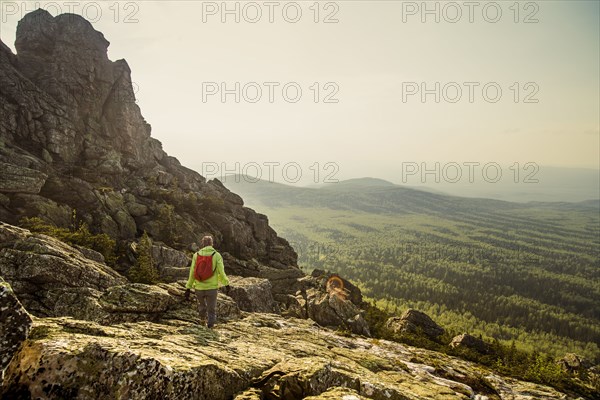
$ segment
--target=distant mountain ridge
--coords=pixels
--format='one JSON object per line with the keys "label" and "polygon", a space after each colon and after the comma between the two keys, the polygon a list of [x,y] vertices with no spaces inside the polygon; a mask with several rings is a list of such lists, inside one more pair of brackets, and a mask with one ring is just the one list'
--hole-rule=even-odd
{"label": "distant mountain ridge", "polygon": [[293,206],[321,207],[382,213],[425,212],[454,212],[459,210],[466,211],[470,209],[496,211],[500,209],[511,209],[528,208],[535,206],[563,209],[600,209],[600,200],[590,200],[578,202],[535,202],[519,203],[502,200],[481,198],[463,197],[436,192],[424,188],[399,185],[379,178],[359,178],[305,187],[294,186],[276,182],[262,180],[252,177],[240,175],[229,175],[223,179],[224,186],[243,196],[248,204],[252,206],[264,205],[270,207]]}

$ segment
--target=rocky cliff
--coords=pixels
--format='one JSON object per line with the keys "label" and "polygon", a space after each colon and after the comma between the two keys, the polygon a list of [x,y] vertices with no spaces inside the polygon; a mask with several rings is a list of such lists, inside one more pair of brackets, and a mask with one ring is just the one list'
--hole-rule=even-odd
{"label": "rocky cliff", "polygon": [[134,240],[144,231],[171,247],[186,249],[204,234],[213,233],[220,249],[240,261],[257,260],[261,265],[281,270],[296,269],[296,255],[293,249],[269,227],[267,217],[244,207],[242,199],[225,188],[218,180],[208,181],[164,152],[159,141],[150,136],[151,127],[144,119],[135,101],[129,66],[125,60],[111,61],[107,55],[108,41],[83,18],[70,13],[54,17],[40,9],[25,16],[18,24],[14,54],[0,41],[0,220],[17,224],[22,217],[36,216],[59,226],[70,226],[73,212],[95,232],[103,232],[123,242]]}

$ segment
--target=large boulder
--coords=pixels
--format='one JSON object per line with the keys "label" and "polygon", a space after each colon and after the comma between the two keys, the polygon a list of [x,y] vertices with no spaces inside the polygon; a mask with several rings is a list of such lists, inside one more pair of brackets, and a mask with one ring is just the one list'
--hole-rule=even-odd
{"label": "large boulder", "polygon": [[191,256],[183,252],[172,248],[163,244],[153,244],[152,249],[152,257],[157,268],[161,273],[163,269],[170,267],[181,268],[185,267],[187,271],[191,262]]}
{"label": "large boulder", "polygon": [[283,399],[302,399],[308,396],[317,395],[333,387],[348,387],[360,391],[360,379],[344,370],[326,358],[320,357],[304,357],[296,360],[286,360],[277,364],[262,374],[257,380],[261,385],[262,391],[266,398]]}
{"label": "large boulder", "polygon": [[333,387],[318,395],[305,397],[304,400],[366,400],[370,398],[360,395],[359,391],[345,387]]}
{"label": "large boulder", "polygon": [[189,268],[191,261],[191,255],[181,251],[172,248],[164,244],[159,243],[152,246],[152,258],[159,273],[162,281],[171,282],[175,282],[183,279],[187,279],[189,275]]}
{"label": "large boulder", "polygon": [[0,162],[0,170],[2,170],[2,174],[0,174],[0,192],[9,193],[28,193],[35,194],[39,193],[47,178],[47,175],[39,171],[15,165]]}
{"label": "large boulder", "polygon": [[360,310],[349,300],[335,292],[327,292],[317,289],[312,288],[307,290],[306,304],[308,317],[323,326],[348,329],[350,331],[361,335],[370,336],[369,328]]}
{"label": "large boulder", "polygon": [[8,365],[11,359],[28,335],[32,325],[32,319],[16,297],[9,284],[0,277],[0,371],[3,371]]}
{"label": "large boulder", "polygon": [[240,260],[226,252],[222,253],[224,261],[226,273],[229,274],[244,277],[255,277],[267,279],[271,282],[273,294],[292,294],[299,290],[302,286],[299,280],[306,276],[299,268],[286,266],[276,262],[266,265],[254,259],[246,261]]}
{"label": "large boulder", "polygon": [[386,327],[391,333],[396,334],[408,333],[410,334],[423,335],[432,340],[437,341],[445,332],[445,330],[437,324],[426,314],[417,310],[409,309],[400,317],[390,317],[386,323]]}
{"label": "large boulder", "polygon": [[122,313],[160,313],[166,311],[174,302],[173,298],[168,291],[158,286],[142,284],[128,284],[109,288],[104,292],[100,298],[100,302],[103,308],[109,312]]}
{"label": "large boulder", "polygon": [[449,345],[454,348],[464,348],[471,349],[479,353],[484,354],[492,354],[493,350],[492,346],[481,339],[468,334],[462,334],[454,337]]}
{"label": "large boulder", "polygon": [[278,294],[274,296],[275,299],[278,303],[281,311],[281,315],[288,317],[299,318],[308,318],[308,314],[306,304],[306,299],[299,293],[295,294],[297,295],[282,294]]}
{"label": "large boulder", "polygon": [[[79,250],[56,239],[45,235],[32,233],[27,230],[0,222],[0,274],[6,281],[10,283],[14,291],[28,311],[37,316],[55,316],[54,294],[58,291],[71,290],[78,292],[85,288],[101,291],[113,286],[125,284],[127,280],[105,264],[86,258]],[[71,304],[71,308],[77,309],[79,304]]]}
{"label": "large boulder", "polygon": [[[48,292],[48,296],[54,306],[52,314],[58,316],[67,316],[83,320],[92,321],[105,325],[112,325],[121,323],[146,321],[161,322],[168,320],[178,320],[197,324],[201,323],[196,302],[193,295],[189,302],[184,300],[185,289],[182,282],[167,284],[151,285],[132,283],[111,287],[102,292],[90,288],[68,289],[59,289]],[[242,314],[236,302],[226,295],[219,292],[217,306],[217,314],[218,322],[226,322],[241,318]]]}
{"label": "large boulder", "polygon": [[582,357],[576,354],[572,353],[568,353],[563,357],[556,362],[567,371],[570,372],[578,372],[582,370],[590,368],[593,365],[586,360]]}
{"label": "large boulder", "polygon": [[230,289],[228,294],[238,305],[241,311],[253,312],[280,313],[279,308],[272,295],[272,287],[270,281],[266,279],[250,277],[245,278],[234,276],[230,276]]}

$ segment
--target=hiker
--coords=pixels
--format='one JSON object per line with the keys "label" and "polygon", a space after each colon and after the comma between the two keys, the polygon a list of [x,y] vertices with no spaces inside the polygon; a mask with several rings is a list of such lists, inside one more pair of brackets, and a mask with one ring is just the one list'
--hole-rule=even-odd
{"label": "hiker", "polygon": [[213,240],[212,236],[203,236],[201,243],[201,249],[194,254],[191,263],[188,281],[186,285],[185,299],[189,300],[191,288],[195,290],[200,317],[203,321],[207,321],[208,328],[212,328],[216,321],[216,308],[218,289],[220,283],[224,288],[224,292],[228,294],[229,288],[229,280],[225,273],[224,269],[223,258],[213,247]]}

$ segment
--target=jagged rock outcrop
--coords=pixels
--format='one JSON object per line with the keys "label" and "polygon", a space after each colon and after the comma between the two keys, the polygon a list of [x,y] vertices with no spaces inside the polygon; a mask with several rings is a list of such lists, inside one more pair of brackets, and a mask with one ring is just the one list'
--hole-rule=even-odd
{"label": "jagged rock outcrop", "polygon": [[414,309],[409,309],[400,317],[391,317],[386,323],[386,327],[391,333],[398,334],[406,333],[415,334],[423,334],[432,340],[437,341],[444,334],[445,330],[433,321],[429,316],[424,313]]}
{"label": "jagged rock outcrop", "polygon": [[287,294],[294,293],[302,288],[302,284],[298,280],[305,278],[305,274],[299,269],[293,268],[289,268],[282,264],[278,263],[273,263],[265,265],[256,260],[251,260],[245,261],[237,259],[227,252],[222,253],[227,270],[229,274],[245,277],[255,277],[268,279],[271,283],[272,287],[272,291],[274,295],[281,294]]}
{"label": "jagged rock outcrop", "polygon": [[163,323],[139,322],[108,326],[65,318],[47,318],[35,320],[29,338],[10,363],[5,373],[2,389],[3,398],[34,398],[55,399],[74,398],[97,399],[114,398],[131,399],[154,398],[204,399],[216,400],[232,398],[245,399],[298,399],[310,396],[327,400],[340,393],[371,399],[465,399],[512,400],[573,398],[548,387],[501,377],[478,365],[430,351],[381,340],[338,336],[332,331],[319,328],[309,320],[288,320],[275,314],[250,313],[243,319],[219,325],[213,330],[181,321],[167,321]]}
{"label": "jagged rock outcrop", "polygon": [[[296,255],[292,248],[269,227],[267,217],[244,207],[242,199],[228,190],[217,180],[209,181],[185,167],[162,150],[160,142],[150,136],[151,127],[144,119],[135,101],[130,68],[124,60],[110,61],[107,55],[108,41],[83,18],[72,14],[53,16],[41,9],[25,15],[18,25],[15,46],[18,54],[14,55],[4,43],[0,43],[0,163],[3,173],[0,179],[0,220],[15,224],[23,217],[36,216],[59,226],[69,227],[73,208],[77,210],[77,217],[95,232],[102,232],[126,242],[133,240],[145,230],[155,239],[180,250],[186,248],[206,233],[213,234],[221,251],[242,262],[256,260],[259,274],[263,267],[297,272]],[[181,258],[167,260],[179,263]],[[169,268],[181,265],[164,265]]]}
{"label": "jagged rock outcrop", "polygon": [[11,359],[22,343],[28,337],[32,324],[32,320],[30,316],[18,300],[9,284],[0,277],[0,371],[4,371]]}

